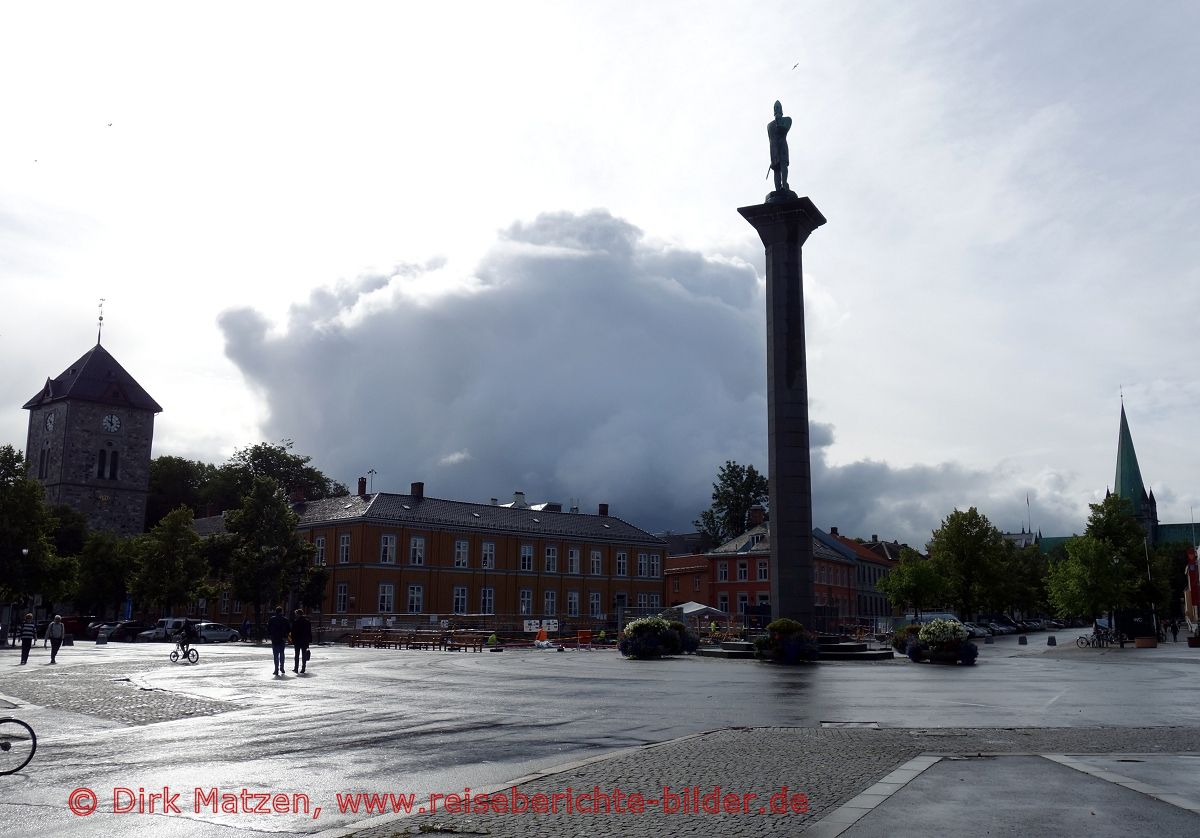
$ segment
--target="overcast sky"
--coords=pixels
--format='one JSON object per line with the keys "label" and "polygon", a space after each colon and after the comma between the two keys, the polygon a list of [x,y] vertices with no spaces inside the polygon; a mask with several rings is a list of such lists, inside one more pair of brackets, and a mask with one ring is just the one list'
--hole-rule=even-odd
{"label": "overcast sky", "polygon": [[1164,522],[1187,522],[1200,501],[1197,315],[1200,311],[1199,4],[1192,2],[834,3],[396,3],[4,4],[0,14],[0,405],[0,441],[25,446],[28,398],[94,344],[97,300],[105,298],[103,343],[162,406],[153,452],[220,462],[241,445],[286,439],[347,486],[374,468],[373,489],[401,492],[420,479],[431,496],[483,501],[517,491],[594,511],[598,502],[645,530],[686,530],[707,504],[718,466],[728,459],[767,468],[763,247],[735,208],[761,202],[769,189],[766,127],[776,98],[792,118],[790,184],[829,218],[804,248],[816,526],[922,544],[950,510],[975,505],[1003,530],[1081,531],[1088,509],[1113,481],[1121,389],[1142,468]]}

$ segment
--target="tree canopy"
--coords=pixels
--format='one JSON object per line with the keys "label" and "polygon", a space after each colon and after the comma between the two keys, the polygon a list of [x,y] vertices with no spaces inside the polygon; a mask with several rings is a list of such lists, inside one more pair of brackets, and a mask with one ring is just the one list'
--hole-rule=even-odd
{"label": "tree canopy", "polygon": [[712,506],[700,514],[700,518],[692,523],[715,544],[720,544],[746,531],[750,510],[753,506],[764,503],[768,496],[768,480],[751,465],[743,466],[729,459],[719,470],[717,480],[713,485]]}
{"label": "tree canopy", "polygon": [[941,602],[945,594],[945,581],[932,562],[910,548],[904,547],[901,551],[900,559],[897,565],[877,581],[876,586],[893,604],[905,610],[910,608],[918,618],[921,612]]}
{"label": "tree canopy", "polygon": [[0,446],[0,600],[24,603],[35,593],[40,593],[54,562],[53,535],[56,522],[45,504],[41,484],[27,478],[22,454],[10,445]]}
{"label": "tree canopy", "polygon": [[965,511],[954,510],[933,533],[929,548],[931,561],[946,582],[946,601],[957,609],[962,620],[974,617],[981,603],[989,600],[1003,575],[1002,563],[1005,553],[1004,537],[974,506]]}

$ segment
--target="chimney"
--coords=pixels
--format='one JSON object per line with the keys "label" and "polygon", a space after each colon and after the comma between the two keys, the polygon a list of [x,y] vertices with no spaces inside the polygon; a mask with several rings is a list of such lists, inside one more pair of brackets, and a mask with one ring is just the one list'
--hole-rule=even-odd
{"label": "chimney", "polygon": [[839,534],[837,526],[832,526],[829,531],[832,536],[838,536]]}
{"label": "chimney", "polygon": [[609,514],[609,505],[606,503],[600,503],[598,507],[598,512],[599,516],[607,517]]}
{"label": "chimney", "polygon": [[490,500],[490,505],[494,506],[498,506],[498,498],[494,497],[493,496]]}
{"label": "chimney", "polygon": [[758,504],[755,504],[749,509],[748,522],[751,528],[757,527],[763,524],[765,520],[765,508]]}
{"label": "chimney", "polygon": [[412,482],[410,488],[410,494],[414,499],[419,500],[423,499],[424,487],[424,482]]}
{"label": "chimney", "polygon": [[878,542],[878,535],[876,534],[872,534],[871,537],[871,541],[874,542]]}
{"label": "chimney", "polygon": [[357,493],[359,497],[365,497],[367,493],[367,477],[358,477],[358,491]]}
{"label": "chimney", "polygon": [[513,508],[528,508],[528,504],[526,501],[524,492],[519,490],[514,491],[512,504]]}

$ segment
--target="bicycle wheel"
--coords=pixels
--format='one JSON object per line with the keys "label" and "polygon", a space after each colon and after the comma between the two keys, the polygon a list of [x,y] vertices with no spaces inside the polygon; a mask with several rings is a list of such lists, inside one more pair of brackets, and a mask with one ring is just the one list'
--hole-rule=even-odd
{"label": "bicycle wheel", "polygon": [[1086,637],[1081,636],[1077,638],[1076,644],[1080,648],[1087,648],[1090,644]]}
{"label": "bicycle wheel", "polygon": [[173,663],[179,661],[179,654],[178,650],[173,650],[170,654],[170,659]]}
{"label": "bicycle wheel", "polygon": [[187,657],[189,662],[194,664],[198,661],[199,655],[197,650],[193,648],[188,650]]}
{"label": "bicycle wheel", "polygon": [[24,768],[32,758],[36,750],[37,744],[36,736],[33,730],[27,723],[15,718],[2,718],[0,722],[0,775],[12,774]]}

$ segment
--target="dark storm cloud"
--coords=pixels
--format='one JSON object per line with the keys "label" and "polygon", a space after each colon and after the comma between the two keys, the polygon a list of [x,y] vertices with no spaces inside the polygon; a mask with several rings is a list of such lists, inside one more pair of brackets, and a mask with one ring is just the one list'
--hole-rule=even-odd
{"label": "dark storm cloud", "polygon": [[[736,259],[720,259],[648,241],[636,227],[601,210],[581,215],[554,213],[508,228],[468,282],[431,295],[429,285],[453,281],[442,264],[410,265],[317,291],[291,311],[282,335],[253,309],[230,310],[220,318],[228,355],[267,400],[267,438],[290,438],[321,467],[347,484],[374,468],[376,490],[406,491],[410,481],[423,480],[432,496],[484,501],[522,489],[531,500],[579,501],[584,512],[609,502],[613,513],[649,530],[686,529],[708,503],[716,468],[727,459],[766,466],[764,301],[754,267]],[[832,442],[832,427],[814,422],[812,433],[817,526],[839,525],[846,533],[920,539],[961,499],[988,493],[989,476],[948,466],[896,469],[875,461],[830,468],[822,450]]]}

